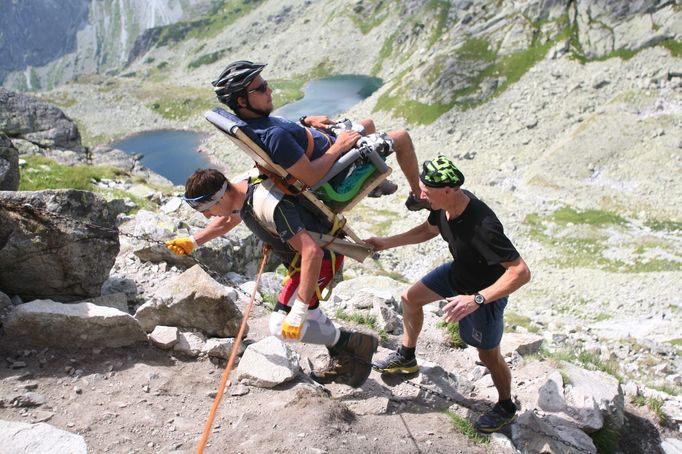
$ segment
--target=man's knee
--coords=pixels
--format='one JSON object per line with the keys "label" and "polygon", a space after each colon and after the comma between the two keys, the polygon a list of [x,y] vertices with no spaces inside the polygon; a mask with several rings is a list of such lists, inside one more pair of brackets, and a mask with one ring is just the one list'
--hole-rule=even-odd
{"label": "man's knee", "polygon": [[406,129],[400,129],[392,130],[388,132],[389,137],[393,140],[395,151],[399,152],[412,149],[412,141],[410,136]]}
{"label": "man's knee", "polygon": [[493,364],[500,361],[500,360],[504,361],[504,359],[502,358],[499,346],[489,349],[484,349],[478,348],[478,354],[480,361],[487,365],[489,364]]}
{"label": "man's knee", "polygon": [[269,320],[269,328],[270,334],[277,337],[281,339],[281,335],[282,327],[286,314],[280,311],[275,311],[271,313]]}
{"label": "man's knee", "polygon": [[365,134],[371,134],[376,132],[376,128],[374,123],[372,119],[370,118],[365,118],[359,121],[359,123],[363,126],[365,130]]}

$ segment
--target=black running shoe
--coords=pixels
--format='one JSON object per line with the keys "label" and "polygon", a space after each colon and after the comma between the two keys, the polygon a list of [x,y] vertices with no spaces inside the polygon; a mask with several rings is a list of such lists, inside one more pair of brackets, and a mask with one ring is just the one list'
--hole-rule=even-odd
{"label": "black running shoe", "polygon": [[430,209],[431,207],[429,202],[425,199],[418,198],[418,197],[411,193],[410,193],[405,203],[406,208],[411,211],[417,211],[425,209]]}
{"label": "black running shoe", "polygon": [[493,409],[482,415],[475,424],[476,429],[482,432],[489,433],[494,432],[511,423],[515,417],[515,412],[511,413],[507,411],[498,403],[493,408]]}
{"label": "black running shoe", "polygon": [[390,354],[385,360],[376,360],[372,362],[372,367],[377,371],[382,373],[397,374],[411,374],[416,372],[420,369],[415,358],[407,360],[400,352],[396,351]]}

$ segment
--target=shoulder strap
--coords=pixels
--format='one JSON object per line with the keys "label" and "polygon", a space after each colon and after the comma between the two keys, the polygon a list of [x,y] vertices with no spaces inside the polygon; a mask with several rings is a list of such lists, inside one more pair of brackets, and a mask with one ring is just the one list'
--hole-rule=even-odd
{"label": "shoulder strap", "polygon": [[305,152],[306,157],[310,160],[313,151],[314,145],[314,139],[312,135],[312,133],[308,127],[304,127],[305,133],[306,131],[307,140],[307,144]]}

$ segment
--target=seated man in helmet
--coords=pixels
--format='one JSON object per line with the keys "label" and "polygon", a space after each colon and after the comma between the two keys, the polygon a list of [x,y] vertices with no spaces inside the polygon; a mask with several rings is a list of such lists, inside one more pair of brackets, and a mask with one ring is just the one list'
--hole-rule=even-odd
{"label": "seated man in helmet", "polygon": [[[248,124],[266,146],[273,161],[284,168],[292,175],[308,186],[313,186],[321,180],[340,156],[354,146],[361,136],[359,132],[351,130],[341,132],[337,137],[321,132],[334,123],[326,116],[305,116],[300,119],[300,124],[283,118],[270,115],[273,110],[272,97],[272,90],[260,74],[266,65],[241,60],[230,63],[212,84],[219,100],[233,110],[235,114]],[[392,139],[398,163],[408,182],[411,191],[405,204],[408,209],[415,211],[428,208],[428,202],[420,197],[418,164],[410,136],[403,128],[386,133]],[[359,121],[366,133],[375,133],[375,127],[371,118]],[[313,147],[310,159],[306,156],[309,132],[312,137]]]}
{"label": "seated man in helmet", "polygon": [[[213,169],[200,169],[193,173],[186,182],[184,200],[193,208],[211,220],[207,227],[190,238],[180,238],[168,241],[166,246],[179,256],[191,253],[194,248],[228,232],[243,220],[246,225],[260,240],[269,245],[286,266],[290,265],[296,254],[300,254],[300,270],[292,274],[279,295],[277,304],[270,317],[269,325],[271,334],[285,340],[299,341],[327,346],[332,360],[328,368],[313,373],[313,379],[323,383],[335,381],[354,387],[361,386],[370,374],[372,356],[378,345],[376,337],[366,334],[337,328],[320,309],[315,287],[319,286],[320,292],[330,283],[336,271],[341,267],[344,257],[338,254],[332,259],[329,252],[320,248],[308,232],[330,230],[329,221],[309,209],[294,196],[284,196],[275,202],[274,219],[266,222],[260,215],[263,203],[268,203],[268,192],[259,180],[242,179],[231,183],[220,171]],[[269,228],[274,228],[277,233],[273,233]]]}

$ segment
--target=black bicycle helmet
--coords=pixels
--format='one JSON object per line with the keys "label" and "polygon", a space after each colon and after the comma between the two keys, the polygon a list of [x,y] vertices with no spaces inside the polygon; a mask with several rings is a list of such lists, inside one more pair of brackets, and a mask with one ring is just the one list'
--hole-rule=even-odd
{"label": "black bicycle helmet", "polygon": [[219,101],[227,105],[234,110],[238,107],[236,100],[238,96],[243,96],[246,88],[260,73],[266,65],[255,63],[245,60],[240,60],[228,64],[216,80],[212,81],[212,85]]}

